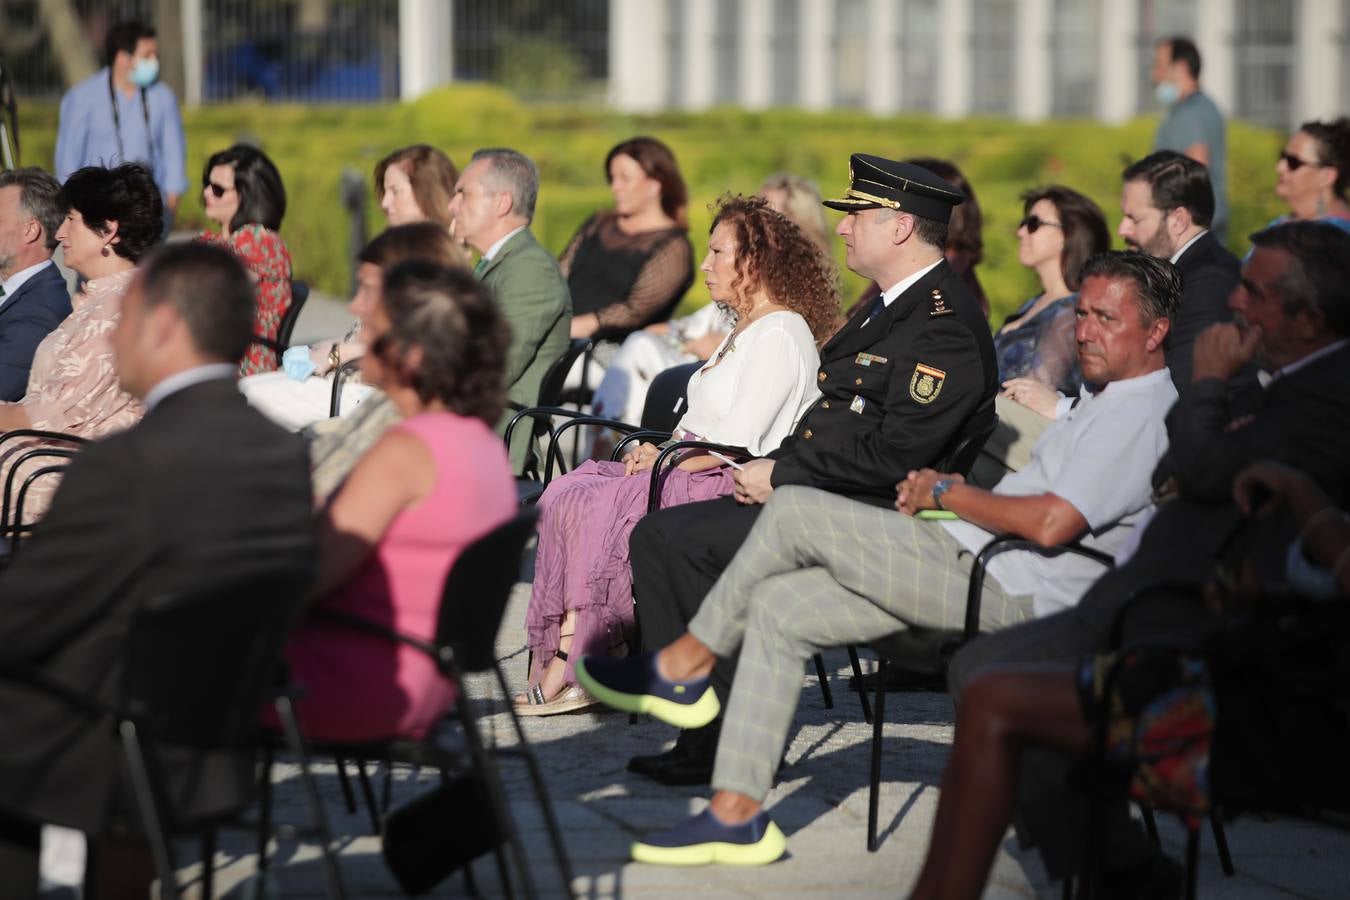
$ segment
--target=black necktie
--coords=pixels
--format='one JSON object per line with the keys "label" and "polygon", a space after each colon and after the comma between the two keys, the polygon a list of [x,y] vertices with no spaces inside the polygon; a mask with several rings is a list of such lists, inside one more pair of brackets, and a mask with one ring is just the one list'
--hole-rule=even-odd
{"label": "black necktie", "polygon": [[878,315],[885,309],[884,294],[879,294],[873,302],[862,324],[864,326],[874,317]]}

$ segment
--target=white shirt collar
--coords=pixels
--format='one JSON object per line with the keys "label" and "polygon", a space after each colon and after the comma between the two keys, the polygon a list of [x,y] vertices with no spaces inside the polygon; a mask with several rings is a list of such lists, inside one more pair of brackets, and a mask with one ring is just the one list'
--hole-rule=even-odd
{"label": "white shirt collar", "polygon": [[48,266],[53,265],[53,261],[49,258],[34,265],[14,273],[0,284],[4,291],[4,296],[0,298],[0,305],[4,304],[21,286]]}
{"label": "white shirt collar", "polygon": [[887,307],[905,291],[912,286],[925,275],[935,268],[945,259],[940,256],[937,260],[907,277],[882,293],[883,303]]}
{"label": "white shirt collar", "polygon": [[1313,352],[1300,359],[1286,365],[1272,373],[1258,371],[1258,381],[1262,388],[1269,386],[1272,382],[1280,378],[1286,377],[1317,360],[1333,353],[1350,343],[1350,338],[1343,338]]}
{"label": "white shirt collar", "polygon": [[178,372],[165,378],[155,385],[145,396],[144,404],[148,412],[170,395],[187,388],[207,381],[234,378],[238,370],[238,365],[226,363],[217,363],[195,367]]}
{"label": "white shirt collar", "polygon": [[1202,229],[1199,233],[1194,236],[1178,249],[1170,258],[1170,262],[1175,265],[1184,253],[1197,241],[1210,231],[1207,229]]}
{"label": "white shirt collar", "polygon": [[491,261],[504,245],[508,241],[517,234],[527,228],[528,224],[517,227],[512,230],[492,244],[483,254],[483,260]]}

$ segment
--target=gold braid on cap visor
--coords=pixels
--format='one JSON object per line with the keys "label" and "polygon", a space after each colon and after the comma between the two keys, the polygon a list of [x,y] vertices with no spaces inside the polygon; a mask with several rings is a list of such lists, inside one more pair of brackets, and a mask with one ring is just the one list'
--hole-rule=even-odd
{"label": "gold braid on cap visor", "polygon": [[896,200],[882,197],[857,190],[853,188],[849,188],[846,192],[846,197],[849,198],[862,200],[878,204],[898,211],[901,210],[901,204]]}

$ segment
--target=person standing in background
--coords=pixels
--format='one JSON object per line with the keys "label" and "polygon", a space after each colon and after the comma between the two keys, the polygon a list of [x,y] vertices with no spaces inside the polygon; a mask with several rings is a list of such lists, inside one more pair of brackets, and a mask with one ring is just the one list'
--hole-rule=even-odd
{"label": "person standing in background", "polygon": [[1188,38],[1177,36],[1157,42],[1151,74],[1157,98],[1167,110],[1154,139],[1154,150],[1174,150],[1208,167],[1215,198],[1215,210],[1210,229],[1222,243],[1229,219],[1226,183],[1226,139],[1224,118],[1212,99],[1200,89],[1201,58],[1195,44]]}
{"label": "person standing in background", "polygon": [[62,184],[75,170],[91,165],[113,168],[124,163],[140,162],[150,170],[163,198],[165,235],[171,228],[179,202],[187,187],[185,168],[185,138],[178,102],[171,88],[159,80],[158,46],[155,28],[138,21],[124,21],[111,26],[105,38],[105,67],[67,91],[61,100],[55,158],[55,175]]}

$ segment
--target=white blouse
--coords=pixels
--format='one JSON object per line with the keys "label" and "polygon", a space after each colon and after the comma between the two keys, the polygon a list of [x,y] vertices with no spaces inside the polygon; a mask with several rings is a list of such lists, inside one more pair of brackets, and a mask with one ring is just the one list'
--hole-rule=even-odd
{"label": "white blouse", "polygon": [[780,311],[767,314],[749,325],[733,342],[729,334],[706,364],[691,377],[687,392],[688,409],[678,428],[713,442],[744,447],[759,457],[777,448],[820,395],[816,382],[819,359],[815,341],[804,319],[795,312]]}

